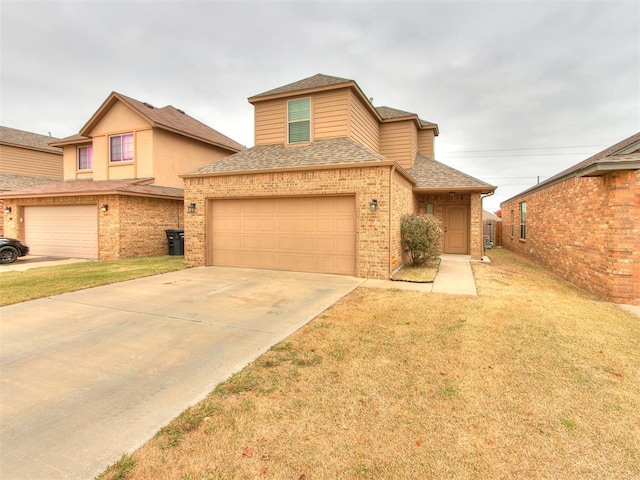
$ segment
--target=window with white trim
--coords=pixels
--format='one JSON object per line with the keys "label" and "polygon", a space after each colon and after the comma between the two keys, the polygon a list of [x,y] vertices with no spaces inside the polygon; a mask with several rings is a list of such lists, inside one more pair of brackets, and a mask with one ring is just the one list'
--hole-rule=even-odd
{"label": "window with white trim", "polygon": [[121,162],[132,161],[134,152],[133,143],[133,133],[117,135],[110,137],[110,162],[114,163]]}
{"label": "window with white trim", "polygon": [[93,146],[89,145],[90,146],[84,146],[78,147],[77,170],[92,170],[93,162]]}
{"label": "window with white trim", "polygon": [[310,142],[310,98],[304,98],[288,101],[288,118],[288,143]]}
{"label": "window with white trim", "polygon": [[525,241],[526,237],[526,202],[522,202],[519,204],[520,208],[520,239]]}

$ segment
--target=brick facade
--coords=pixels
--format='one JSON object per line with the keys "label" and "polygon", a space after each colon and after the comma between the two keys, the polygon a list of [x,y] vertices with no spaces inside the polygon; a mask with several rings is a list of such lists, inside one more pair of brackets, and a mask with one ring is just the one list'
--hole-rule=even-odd
{"label": "brick facade", "polygon": [[[503,246],[532,259],[564,278],[599,297],[612,302],[640,305],[640,171],[619,171],[599,177],[587,177],[573,178],[537,191],[510,200],[502,204],[503,218]],[[520,239],[520,202],[526,202],[526,239]]]}
{"label": "brick facade", "polygon": [[104,261],[146,256],[166,255],[168,251],[165,230],[183,227],[184,208],[182,200],[175,200],[123,195],[89,195],[87,196],[50,197],[45,198],[9,199],[5,200],[5,206],[12,206],[12,214],[6,216],[4,225],[7,236],[19,238],[24,238],[23,225],[21,221],[21,208],[31,206],[95,205],[97,210],[101,204],[109,204],[107,212],[98,211],[98,260]]}
{"label": "brick facade", "polygon": [[[433,205],[433,214],[440,223],[441,227],[444,228],[445,220],[444,216],[445,206],[453,204],[466,205],[469,207],[469,254],[473,260],[480,260],[483,254],[483,244],[482,239],[483,233],[481,195],[476,193],[456,194],[452,199],[449,194],[442,193],[426,194],[422,193],[416,195],[416,211],[427,212],[427,205]],[[444,252],[444,237],[441,241],[441,252]]]}
{"label": "brick facade", "polygon": [[[401,260],[400,233],[400,217],[402,213],[411,211],[413,202],[410,182],[391,166],[379,166],[275,172],[259,172],[250,174],[218,175],[185,178],[185,204],[196,203],[196,212],[185,216],[185,258],[191,265],[208,265],[207,219],[208,209],[208,200],[223,198],[238,198],[282,196],[287,197],[321,195],[355,195],[356,207],[356,275],[365,278],[388,278]],[[378,209],[374,212],[370,211],[369,204],[372,199],[378,200]]]}

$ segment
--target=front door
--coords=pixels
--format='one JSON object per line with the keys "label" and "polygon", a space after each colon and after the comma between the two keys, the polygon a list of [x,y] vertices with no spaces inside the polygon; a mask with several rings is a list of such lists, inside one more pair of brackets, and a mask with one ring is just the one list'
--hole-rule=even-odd
{"label": "front door", "polygon": [[445,205],[444,232],[444,253],[453,254],[468,254],[469,222],[469,205],[453,205]]}

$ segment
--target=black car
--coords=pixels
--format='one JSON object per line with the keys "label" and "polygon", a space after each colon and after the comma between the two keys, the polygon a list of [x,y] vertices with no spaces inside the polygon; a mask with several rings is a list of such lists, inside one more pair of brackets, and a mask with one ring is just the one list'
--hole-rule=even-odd
{"label": "black car", "polygon": [[7,264],[15,262],[18,257],[27,255],[29,251],[29,247],[19,240],[11,238],[0,237],[0,264]]}

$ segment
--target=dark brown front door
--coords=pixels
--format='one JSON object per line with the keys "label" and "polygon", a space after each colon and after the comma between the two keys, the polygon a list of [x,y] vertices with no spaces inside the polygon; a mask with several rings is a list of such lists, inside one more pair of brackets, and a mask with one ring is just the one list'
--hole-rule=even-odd
{"label": "dark brown front door", "polygon": [[469,222],[469,209],[468,205],[445,205],[444,234],[444,253],[455,254],[468,254]]}

